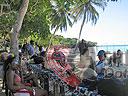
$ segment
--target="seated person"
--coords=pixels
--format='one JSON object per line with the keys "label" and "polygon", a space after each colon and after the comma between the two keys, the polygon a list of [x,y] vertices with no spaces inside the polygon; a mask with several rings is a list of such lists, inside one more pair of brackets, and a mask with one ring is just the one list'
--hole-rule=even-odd
{"label": "seated person", "polygon": [[104,50],[100,50],[98,53],[98,55],[97,55],[99,59],[98,63],[96,65],[96,71],[98,75],[98,78],[103,78],[104,76],[105,67],[106,63],[105,65],[105,59],[106,55]]}
{"label": "seated person", "polygon": [[65,54],[64,56],[63,52],[59,51],[59,47],[58,46],[54,48],[54,52],[52,54],[51,59],[57,60],[55,61],[58,63],[63,67],[67,66],[65,64]]}
{"label": "seated person", "polygon": [[34,55],[30,58],[33,59],[34,63],[40,65],[41,69],[43,68],[44,70],[45,66],[45,58],[41,56],[38,56]]}
{"label": "seated person", "polygon": [[[30,83],[32,86],[34,86],[34,87],[40,87],[38,83],[38,79],[37,78],[39,77],[35,74],[31,68],[28,68],[27,64],[28,64],[28,61],[27,60],[26,57],[22,56],[22,59],[21,59],[21,67],[20,70],[21,70],[22,76],[23,77],[23,80],[25,83]],[[43,62],[43,59],[41,58],[40,59],[37,59],[35,58],[34,62],[35,62],[35,64],[38,64],[39,66],[41,66],[41,69],[42,69],[42,65],[41,62]],[[39,56],[33,55],[32,57],[36,56],[35,57],[38,57]],[[35,61],[36,61],[36,62]],[[38,63],[39,63],[39,64]]]}
{"label": "seated person", "polygon": [[36,78],[38,78],[32,71],[31,69],[29,72],[30,73],[24,74],[23,78],[24,82],[29,83],[33,86],[35,87],[39,87],[38,83],[38,79]]}
{"label": "seated person", "polygon": [[12,60],[16,57],[12,56],[8,56],[8,59],[6,61],[6,66],[7,64],[6,69],[6,80],[8,89],[12,91],[13,92],[19,92],[23,90],[31,94],[32,96],[33,94],[33,90],[35,90],[35,96],[48,96],[48,94],[46,90],[40,89],[36,87],[34,88],[35,87],[24,86],[26,85],[21,82],[21,78],[19,74],[18,75],[19,66],[18,62],[12,62],[15,60]]}

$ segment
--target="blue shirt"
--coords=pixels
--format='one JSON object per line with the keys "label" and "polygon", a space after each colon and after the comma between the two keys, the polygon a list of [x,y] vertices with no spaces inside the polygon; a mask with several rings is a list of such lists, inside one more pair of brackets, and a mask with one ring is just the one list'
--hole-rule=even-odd
{"label": "blue shirt", "polygon": [[34,47],[30,44],[29,43],[27,50],[28,48],[28,51],[29,55],[33,56],[34,54]]}
{"label": "blue shirt", "polygon": [[105,65],[104,61],[99,61],[96,65],[96,71],[98,75],[97,79],[98,78],[100,79],[104,78],[104,71]]}

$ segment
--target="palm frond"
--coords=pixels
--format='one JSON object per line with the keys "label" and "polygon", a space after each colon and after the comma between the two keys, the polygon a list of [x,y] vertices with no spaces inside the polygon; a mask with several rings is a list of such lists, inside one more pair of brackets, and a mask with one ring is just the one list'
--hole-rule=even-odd
{"label": "palm frond", "polygon": [[106,0],[91,0],[92,5],[94,5],[103,9],[104,10],[107,5],[107,4]]}
{"label": "palm frond", "polygon": [[67,16],[67,21],[70,27],[72,27],[73,24],[70,18]]}

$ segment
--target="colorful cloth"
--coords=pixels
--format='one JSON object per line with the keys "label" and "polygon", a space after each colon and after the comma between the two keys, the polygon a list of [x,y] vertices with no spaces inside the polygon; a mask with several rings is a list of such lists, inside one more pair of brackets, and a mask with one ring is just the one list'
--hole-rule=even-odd
{"label": "colorful cloth", "polygon": [[65,61],[65,55],[60,51],[56,52],[53,52],[52,56],[50,57],[53,59],[57,61],[57,63],[64,63]]}

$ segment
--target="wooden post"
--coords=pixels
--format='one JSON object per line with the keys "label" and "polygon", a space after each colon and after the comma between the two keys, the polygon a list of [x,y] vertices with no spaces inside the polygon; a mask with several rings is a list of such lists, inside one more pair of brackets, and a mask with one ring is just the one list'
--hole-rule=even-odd
{"label": "wooden post", "polygon": [[44,78],[44,89],[47,90],[48,94],[49,92],[49,82],[48,78]]}
{"label": "wooden post", "polygon": [[64,87],[62,84],[60,87],[60,90],[61,96],[65,96]]}
{"label": "wooden post", "polygon": [[54,96],[59,96],[59,94],[58,85],[56,81],[54,84]]}

